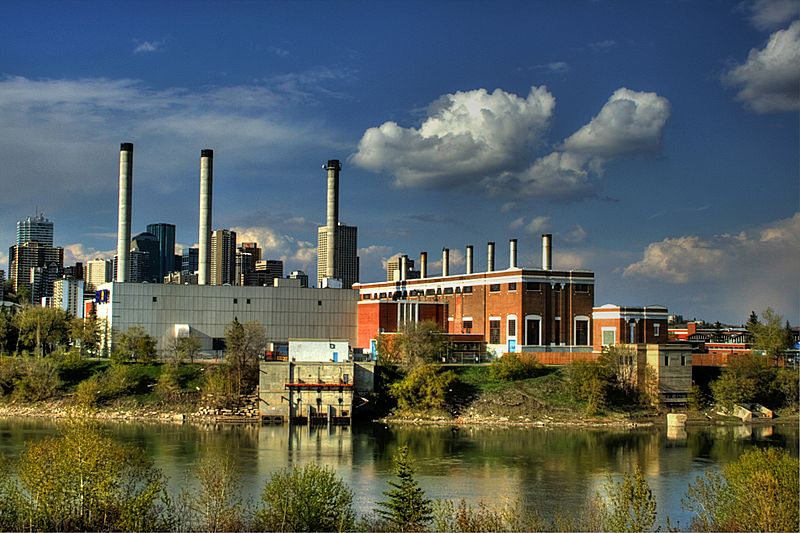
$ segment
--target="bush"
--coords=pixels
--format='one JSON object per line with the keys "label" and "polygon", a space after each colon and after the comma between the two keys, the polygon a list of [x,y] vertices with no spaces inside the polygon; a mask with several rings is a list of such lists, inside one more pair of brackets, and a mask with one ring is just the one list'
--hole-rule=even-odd
{"label": "bush", "polygon": [[199,486],[196,494],[183,493],[190,516],[183,516],[192,530],[213,532],[228,531],[245,531],[249,525],[248,514],[241,498],[241,476],[237,464],[232,456],[224,454],[207,456],[200,460],[195,471]]}
{"label": "bush", "polygon": [[626,474],[621,482],[608,481],[604,487],[604,495],[597,495],[595,501],[603,531],[627,532],[649,531],[655,523],[657,505],[655,497],[638,466],[636,466],[634,472]]}
{"label": "bush", "polygon": [[398,400],[398,406],[402,409],[444,409],[447,405],[453,387],[457,380],[456,374],[452,371],[441,371],[435,366],[431,364],[418,366],[411,370],[405,378],[390,385],[390,394]]}
{"label": "bush", "polygon": [[21,357],[0,356],[0,395],[5,396],[10,396],[13,392],[17,381],[22,375]]}
{"label": "bush", "polygon": [[594,414],[605,408],[608,394],[609,378],[607,370],[601,365],[596,362],[584,361],[573,361],[567,368],[568,383],[570,392],[574,398],[586,402],[588,414]]}
{"label": "bush", "polygon": [[133,364],[113,364],[107,371],[101,374],[96,374],[80,383],[76,390],[76,402],[80,405],[87,407],[99,405],[123,396],[148,393],[150,389],[156,382],[154,375],[158,367]]}
{"label": "bush", "polygon": [[273,474],[266,484],[262,494],[262,500],[265,507],[256,513],[256,529],[263,531],[326,531],[347,531],[353,528],[355,521],[352,492],[343,481],[337,478],[332,469],[311,463],[301,467],[295,467]]}
{"label": "bush", "polygon": [[752,450],[745,453],[735,462],[727,464],[720,473],[712,471],[699,478],[690,487],[683,505],[684,509],[697,513],[691,526],[697,531],[800,531],[800,517],[798,511],[800,504],[800,486],[798,470],[800,462],[785,450],[769,448]]}
{"label": "bush", "polygon": [[495,360],[490,367],[490,378],[496,381],[514,381],[527,379],[535,377],[540,374],[542,367],[536,360],[535,357],[528,357],[523,359],[518,353],[507,353],[501,358]]}
{"label": "bush", "polygon": [[21,362],[22,374],[17,380],[14,389],[13,396],[15,400],[19,400],[25,402],[36,402],[52,398],[62,383],[59,377],[55,363],[51,359],[33,358],[29,358]]}
{"label": "bush", "polygon": [[711,383],[712,394],[716,402],[728,409],[732,409],[734,404],[755,402],[774,408],[782,406],[786,401],[785,393],[775,386],[778,373],[778,369],[770,365],[764,357],[752,355],[733,358],[729,365],[723,369],[719,378]]}

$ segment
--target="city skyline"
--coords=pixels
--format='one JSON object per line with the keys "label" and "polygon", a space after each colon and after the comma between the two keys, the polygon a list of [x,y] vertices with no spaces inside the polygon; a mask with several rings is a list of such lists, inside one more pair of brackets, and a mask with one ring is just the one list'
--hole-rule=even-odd
{"label": "city skyline", "polygon": [[[1,251],[15,242],[15,223],[41,210],[55,225],[55,243],[64,247],[66,265],[114,253],[119,142],[134,142],[133,233],[154,222],[175,223],[178,248],[197,246],[199,149],[215,149],[214,228],[231,228],[242,242],[258,241],[267,257],[283,260],[287,271],[315,272],[317,228],[325,222],[325,173],[319,166],[329,159],[341,159],[341,222],[359,227],[361,281],[385,279],[384,261],[398,252],[413,258],[450,248],[450,273],[463,272],[463,249],[471,243],[480,252],[489,240],[498,243],[497,266],[507,266],[504,242],[519,238],[520,265],[537,266],[540,233],[554,233],[554,268],[590,269],[596,273],[596,304],[663,305],[684,317],[739,323],[770,305],[794,324],[798,322],[800,243],[798,128],[800,69],[800,13],[795,2],[699,3],[586,2],[554,3],[289,3],[169,5],[138,4],[120,19],[118,3],[7,3],[8,14],[17,23],[0,37],[0,153],[5,163],[0,215]],[[475,270],[485,269],[484,254],[477,252]],[[431,261],[428,271],[440,272],[439,261]],[[57,16],[42,18],[43,5]]]}

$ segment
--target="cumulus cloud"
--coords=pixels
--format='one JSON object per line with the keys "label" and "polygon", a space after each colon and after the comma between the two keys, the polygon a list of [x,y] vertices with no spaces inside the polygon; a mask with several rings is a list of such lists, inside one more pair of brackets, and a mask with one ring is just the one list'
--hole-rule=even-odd
{"label": "cumulus cloud", "polygon": [[796,111],[800,109],[800,20],[796,20],[786,29],[777,31],[771,35],[764,49],[752,49],[744,63],[735,67],[723,75],[722,79],[725,84],[740,88],[736,98],[757,113]]}
{"label": "cumulus cloud", "polygon": [[543,87],[532,87],[526,98],[498,89],[490,93],[483,89],[444,95],[428,107],[428,116],[417,129],[403,127],[394,122],[386,122],[380,126],[368,129],[361,138],[353,162],[375,172],[386,171],[393,175],[395,185],[403,187],[444,187],[476,183],[485,177],[523,166],[532,148],[536,144],[547,127],[555,105],[555,98]]}
{"label": "cumulus cloud", "polygon": [[583,243],[586,239],[588,234],[584,228],[579,224],[575,224],[571,229],[566,232],[563,236],[564,241],[568,243],[575,244]]}
{"label": "cumulus cloud", "polygon": [[161,47],[161,43],[156,41],[143,41],[138,43],[134,50],[134,54],[146,53],[150,53],[155,52]]}
{"label": "cumulus cloud", "polygon": [[739,300],[740,313],[750,309],[763,309],[769,306],[797,314],[797,303],[800,299],[800,286],[797,280],[797,266],[800,262],[800,211],[789,218],[777,221],[757,231],[753,231],[704,237],[693,235],[669,238],[648,245],[639,261],[629,264],[624,270],[624,277],[654,279],[667,283],[684,285],[684,291],[691,290],[692,284],[705,290],[711,287],[718,291],[716,295],[719,299]]}
{"label": "cumulus cloud", "polygon": [[262,257],[266,259],[278,259],[283,261],[285,273],[299,269],[307,273],[316,272],[316,265],[317,251],[316,244],[293,237],[289,235],[279,233],[268,227],[232,227],[231,229],[237,233],[237,243],[246,242],[256,242],[263,251]]}
{"label": "cumulus cloud", "polygon": [[116,249],[110,250],[97,250],[90,247],[86,247],[80,243],[64,244],[64,265],[72,265],[78,262],[86,263],[87,261],[100,258],[103,259],[113,259],[116,254]]}
{"label": "cumulus cloud", "polygon": [[761,30],[769,31],[780,27],[786,23],[800,16],[800,3],[795,0],[755,0],[749,6],[751,14],[751,19],[755,27]]}

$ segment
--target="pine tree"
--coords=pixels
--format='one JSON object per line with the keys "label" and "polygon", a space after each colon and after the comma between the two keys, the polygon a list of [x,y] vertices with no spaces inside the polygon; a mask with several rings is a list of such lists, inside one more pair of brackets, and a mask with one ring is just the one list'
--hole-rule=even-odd
{"label": "pine tree", "polygon": [[422,531],[424,527],[433,517],[432,504],[431,500],[425,498],[424,490],[420,487],[414,477],[413,461],[411,457],[407,446],[402,446],[393,457],[394,467],[394,473],[400,481],[387,481],[392,488],[383,493],[389,500],[377,503],[380,508],[376,510],[379,516],[388,521],[393,528],[401,532]]}

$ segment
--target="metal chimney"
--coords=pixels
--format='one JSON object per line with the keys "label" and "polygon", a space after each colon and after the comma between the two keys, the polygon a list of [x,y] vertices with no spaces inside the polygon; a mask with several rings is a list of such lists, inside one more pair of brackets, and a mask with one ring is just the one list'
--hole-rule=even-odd
{"label": "metal chimney", "polygon": [[445,277],[449,276],[449,248],[443,248],[442,253],[442,276]]}
{"label": "metal chimney", "polygon": [[213,149],[202,149],[200,156],[200,194],[199,217],[199,241],[198,264],[198,285],[206,285],[210,283],[212,208],[213,184]]}
{"label": "metal chimney", "polygon": [[336,234],[339,221],[338,213],[339,209],[339,172],[341,168],[339,160],[328,160],[324,168],[327,170],[327,225],[326,248],[326,278],[336,278],[335,267]]}
{"label": "metal chimney", "polygon": [[509,242],[509,268],[512,269],[517,268],[517,239],[511,239]]}
{"label": "metal chimney", "polygon": [[494,271],[495,247],[495,242],[488,242],[487,249],[487,272],[491,272]]}
{"label": "metal chimney", "polygon": [[542,270],[551,270],[552,260],[552,253],[551,246],[552,234],[542,234]]}
{"label": "metal chimney", "polygon": [[473,245],[467,245],[466,250],[466,274],[473,274]]}
{"label": "metal chimney", "polygon": [[400,275],[399,277],[400,281],[406,281],[407,277],[408,265],[408,256],[403,254],[400,258],[399,267],[400,271]]}
{"label": "metal chimney", "polygon": [[133,143],[121,143],[120,148],[119,171],[118,225],[117,244],[117,267],[116,282],[128,282],[130,269],[129,265],[131,232],[131,215],[133,167]]}
{"label": "metal chimney", "polygon": [[421,252],[420,255],[420,278],[423,279],[427,277],[427,252]]}

